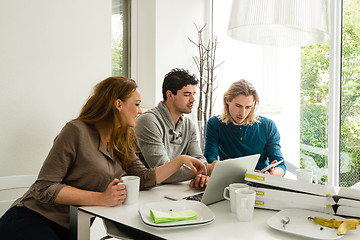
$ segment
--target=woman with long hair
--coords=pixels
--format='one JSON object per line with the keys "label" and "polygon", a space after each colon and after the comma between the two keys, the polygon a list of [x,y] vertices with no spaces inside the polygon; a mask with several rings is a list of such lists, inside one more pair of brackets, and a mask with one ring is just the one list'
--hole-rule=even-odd
{"label": "woman with long hair", "polygon": [[141,112],[140,104],[141,98],[135,80],[121,77],[110,77],[97,84],[92,95],[88,99],[77,118],[67,123],[55,139],[53,146],[44,162],[36,181],[22,197],[15,201],[8,211],[0,218],[0,239],[69,239],[69,205],[115,206],[123,203],[126,197],[126,190],[119,177],[126,174],[140,176],[140,189],[150,188],[162,182],[174,173],[184,164],[190,167],[195,175],[206,172],[205,165],[195,158],[180,158],[159,167],[148,169],[144,166],[136,155],[136,138],[134,133],[135,119]]}

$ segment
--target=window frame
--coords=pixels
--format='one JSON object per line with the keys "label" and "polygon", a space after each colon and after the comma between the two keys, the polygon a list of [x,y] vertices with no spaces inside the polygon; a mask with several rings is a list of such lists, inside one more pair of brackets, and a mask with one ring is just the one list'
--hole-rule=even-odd
{"label": "window frame", "polygon": [[330,7],[330,30],[331,34],[330,43],[330,63],[329,70],[330,74],[329,85],[329,102],[328,117],[329,121],[328,142],[328,184],[335,186],[339,186],[340,182],[340,135],[341,113],[341,86],[342,56],[342,24],[343,0],[340,1],[336,0],[331,0]]}
{"label": "window frame", "polygon": [[131,2],[133,1],[127,0],[112,0],[112,15],[117,14],[119,14],[123,16],[123,41],[122,62],[122,74],[120,74],[124,77],[130,77],[131,75]]}

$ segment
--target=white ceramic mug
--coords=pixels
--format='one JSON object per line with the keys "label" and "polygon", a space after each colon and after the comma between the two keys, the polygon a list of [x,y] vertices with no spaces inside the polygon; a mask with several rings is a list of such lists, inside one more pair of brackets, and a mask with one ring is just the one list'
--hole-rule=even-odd
{"label": "white ceramic mug", "polygon": [[239,190],[235,190],[236,202],[236,214],[239,221],[251,221],[253,217],[254,207],[255,205],[256,193],[254,190],[248,189],[237,189]]}
{"label": "white ceramic mug", "polygon": [[304,169],[297,169],[296,172],[297,180],[302,181],[309,183],[313,183],[318,184],[318,180],[316,175],[314,175],[312,170]]}
{"label": "white ceramic mug", "polygon": [[236,213],[236,203],[235,194],[235,190],[240,189],[247,189],[250,187],[246,184],[240,183],[233,183],[226,187],[224,188],[223,197],[228,200],[230,200],[230,204],[231,212]]}
{"label": "white ceramic mug", "polygon": [[123,180],[122,185],[123,183],[126,187],[126,198],[123,204],[129,205],[134,204],[138,202],[139,194],[140,182],[140,178],[137,176],[125,176],[120,178]]}

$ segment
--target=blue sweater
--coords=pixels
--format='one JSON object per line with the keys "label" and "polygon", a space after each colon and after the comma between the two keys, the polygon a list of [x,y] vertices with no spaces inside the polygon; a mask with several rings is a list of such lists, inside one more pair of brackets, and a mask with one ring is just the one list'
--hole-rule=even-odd
{"label": "blue sweater", "polygon": [[[206,128],[204,155],[209,163],[213,162],[215,160],[223,160],[231,158],[235,158],[260,153],[261,155],[255,169],[260,170],[268,165],[272,160],[283,160],[280,148],[280,135],[274,122],[270,119],[259,116],[258,121],[250,125],[236,125],[231,122],[227,124],[223,123],[218,116],[213,116],[208,120]],[[284,162],[277,166],[281,167],[285,174],[286,168]]]}

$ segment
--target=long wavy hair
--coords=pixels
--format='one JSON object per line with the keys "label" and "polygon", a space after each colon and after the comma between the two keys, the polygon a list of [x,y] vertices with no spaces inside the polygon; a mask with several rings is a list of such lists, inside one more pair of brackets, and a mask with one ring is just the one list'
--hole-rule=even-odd
{"label": "long wavy hair", "polygon": [[233,83],[232,83],[228,90],[224,93],[223,101],[224,111],[220,118],[223,123],[228,124],[231,120],[231,116],[229,111],[229,107],[226,101],[231,101],[236,97],[239,95],[250,96],[252,95],[254,99],[254,103],[252,108],[246,119],[244,121],[245,124],[252,124],[257,121],[257,117],[255,113],[257,107],[259,103],[259,98],[256,90],[251,83],[243,79],[240,80]]}
{"label": "long wavy hair", "polygon": [[98,123],[105,124],[111,132],[110,136],[109,147],[114,150],[114,153],[118,155],[124,169],[127,169],[135,157],[136,145],[137,140],[133,128],[128,126],[122,116],[115,107],[116,100],[119,99],[124,102],[128,99],[133,92],[137,89],[137,85],[135,81],[131,79],[122,77],[109,77],[96,85],[93,93],[89,98],[83,107],[78,118],[76,118],[94,127]]}

